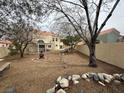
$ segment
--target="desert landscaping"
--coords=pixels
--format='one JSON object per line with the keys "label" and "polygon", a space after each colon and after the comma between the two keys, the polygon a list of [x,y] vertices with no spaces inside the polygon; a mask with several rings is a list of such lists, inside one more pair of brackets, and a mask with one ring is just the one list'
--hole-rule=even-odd
{"label": "desert landscaping", "polygon": [[[98,66],[97,68],[92,68],[88,66],[87,65],[88,61],[88,57],[84,55],[78,53],[74,53],[70,54],[62,55],[60,53],[56,52],[48,52],[46,53],[45,54],[45,58],[43,59],[37,59],[38,56],[36,55],[26,55],[23,59],[19,59],[18,56],[18,55],[10,57],[5,57],[5,60],[0,62],[0,66],[1,65],[7,62],[11,62],[11,64],[10,69],[6,70],[3,75],[4,76],[0,77],[0,93],[3,93],[6,87],[11,86],[15,86],[16,88],[16,93],[46,93],[46,91],[54,86],[58,77],[60,76],[62,77],[66,77],[72,75],[81,75],[84,73],[91,72],[98,73],[104,73],[111,74],[120,73],[124,72],[124,70],[114,66],[99,61],[97,62]],[[81,79],[79,83],[75,85],[73,84],[69,86],[69,87],[65,89],[67,93],[122,93],[124,90],[124,82],[122,81],[118,84],[111,82],[108,84],[104,84],[107,86],[103,86],[92,80],[89,82],[85,80]]]}

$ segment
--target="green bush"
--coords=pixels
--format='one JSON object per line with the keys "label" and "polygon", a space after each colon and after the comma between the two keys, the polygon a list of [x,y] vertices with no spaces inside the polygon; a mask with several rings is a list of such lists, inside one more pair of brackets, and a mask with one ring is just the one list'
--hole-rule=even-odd
{"label": "green bush", "polygon": [[11,46],[9,47],[10,53],[8,53],[12,56],[17,54],[18,52],[19,51],[15,48],[13,47],[15,46]]}

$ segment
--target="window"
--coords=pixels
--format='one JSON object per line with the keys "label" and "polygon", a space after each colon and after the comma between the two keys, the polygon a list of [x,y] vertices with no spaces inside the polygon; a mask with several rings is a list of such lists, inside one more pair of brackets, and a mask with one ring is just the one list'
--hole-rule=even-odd
{"label": "window", "polygon": [[57,37],[56,40],[57,41],[58,41]]}
{"label": "window", "polygon": [[51,48],[51,45],[48,45],[48,48]]}
{"label": "window", "polygon": [[54,37],[53,40],[54,42]]}
{"label": "window", "polygon": [[4,47],[4,45],[1,46]]}
{"label": "window", "polygon": [[56,47],[58,46],[57,44]]}
{"label": "window", "polygon": [[60,45],[60,49],[64,48],[62,47],[64,46]]}

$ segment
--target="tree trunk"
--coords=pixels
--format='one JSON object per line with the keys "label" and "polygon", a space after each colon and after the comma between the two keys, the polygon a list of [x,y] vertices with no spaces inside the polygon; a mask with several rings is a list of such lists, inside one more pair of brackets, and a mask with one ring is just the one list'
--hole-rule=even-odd
{"label": "tree trunk", "polygon": [[93,67],[97,67],[96,61],[95,48],[95,44],[94,43],[90,45],[92,46],[89,47],[90,56],[89,54],[89,66]]}
{"label": "tree trunk", "polygon": [[20,58],[23,58],[24,57],[24,53],[21,49],[20,51]]}

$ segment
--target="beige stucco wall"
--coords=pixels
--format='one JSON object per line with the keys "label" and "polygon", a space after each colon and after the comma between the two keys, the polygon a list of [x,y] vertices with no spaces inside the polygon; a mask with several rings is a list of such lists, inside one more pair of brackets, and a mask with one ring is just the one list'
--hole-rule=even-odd
{"label": "beige stucco wall", "polygon": [[[97,44],[96,47],[96,55],[97,59],[101,60],[108,63],[119,67],[124,68],[124,43],[109,43],[105,44],[106,43],[102,44]],[[87,55],[89,54],[89,52],[87,46],[79,45],[78,47],[77,45],[77,50]]]}
{"label": "beige stucco wall", "polygon": [[8,55],[9,54],[9,50],[7,48],[1,47],[0,48],[0,58],[2,58]]}

